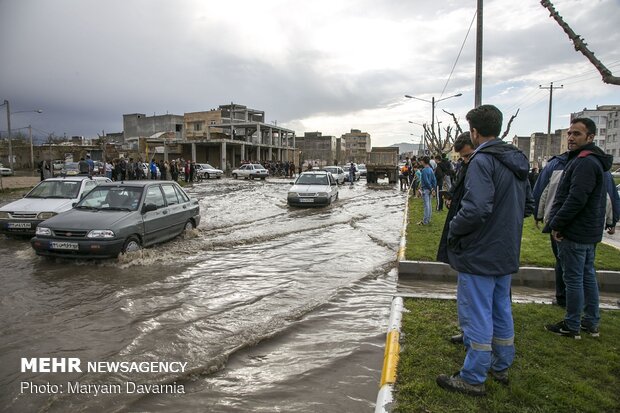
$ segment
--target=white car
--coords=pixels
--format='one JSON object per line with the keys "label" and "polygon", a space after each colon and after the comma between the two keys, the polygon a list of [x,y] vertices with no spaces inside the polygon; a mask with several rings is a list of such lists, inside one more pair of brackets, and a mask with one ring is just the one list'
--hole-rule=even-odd
{"label": "white car", "polygon": [[269,172],[260,164],[245,164],[239,168],[232,171],[232,175],[234,179],[240,178],[248,179],[261,178],[259,179],[264,180],[269,176]]}
{"label": "white car", "polygon": [[11,168],[5,167],[1,164],[0,165],[0,174],[3,176],[11,176],[13,175],[13,171]]}
{"label": "white car", "polygon": [[111,182],[109,178],[101,177],[74,176],[61,178],[50,178],[40,182],[21,199],[8,204],[0,208],[0,233],[15,235],[34,235],[37,226],[43,221],[60,213],[71,209],[74,203],[78,202],[87,193],[98,185],[105,182]]}
{"label": "white car", "polygon": [[327,166],[322,169],[325,171],[330,172],[338,184],[344,184],[346,178],[345,175],[346,175],[344,171],[341,167],[335,166]]}
{"label": "white car", "polygon": [[290,206],[302,206],[325,205],[329,205],[334,201],[338,199],[338,186],[334,177],[330,172],[324,171],[310,171],[301,173],[287,193],[287,204]]}
{"label": "white car", "polygon": [[223,171],[219,169],[213,168],[210,164],[202,163],[196,163],[196,177],[199,179],[209,179],[212,177],[219,179],[223,176]]}

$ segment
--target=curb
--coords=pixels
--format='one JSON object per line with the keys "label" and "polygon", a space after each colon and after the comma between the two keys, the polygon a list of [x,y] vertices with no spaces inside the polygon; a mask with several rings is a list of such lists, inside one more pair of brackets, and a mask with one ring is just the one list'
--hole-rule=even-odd
{"label": "curb", "polygon": [[[393,402],[393,387],[396,380],[396,372],[399,359],[400,347],[400,331],[403,308],[403,299],[399,296],[395,296],[392,300],[386,340],[380,387],[375,406],[375,413],[387,413],[389,405]],[[406,232],[408,221],[408,205],[411,191],[410,187],[406,194],[406,199],[401,236],[397,258],[400,268],[400,262],[404,259],[406,243]]]}

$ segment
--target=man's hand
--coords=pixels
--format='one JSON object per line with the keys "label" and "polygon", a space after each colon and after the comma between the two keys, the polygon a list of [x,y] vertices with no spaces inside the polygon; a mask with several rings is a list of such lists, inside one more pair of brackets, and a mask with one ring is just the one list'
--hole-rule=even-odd
{"label": "man's hand", "polygon": [[447,208],[449,209],[451,205],[451,199],[448,198],[444,200],[444,202]]}
{"label": "man's hand", "polygon": [[560,242],[563,240],[563,236],[558,231],[554,230],[552,230],[551,233],[553,238],[556,242]]}
{"label": "man's hand", "polygon": [[612,226],[607,228],[607,232],[609,235],[613,235],[615,232],[615,226]]}

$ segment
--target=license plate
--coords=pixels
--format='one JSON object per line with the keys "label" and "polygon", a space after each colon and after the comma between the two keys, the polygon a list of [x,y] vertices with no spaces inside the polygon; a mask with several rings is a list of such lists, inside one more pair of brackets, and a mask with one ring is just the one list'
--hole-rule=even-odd
{"label": "license plate", "polygon": [[313,203],[314,201],[314,199],[312,198],[300,198],[300,202],[305,203]]}
{"label": "license plate", "polygon": [[15,229],[30,229],[31,227],[31,223],[23,223],[13,222],[9,222],[8,224],[8,228]]}
{"label": "license plate", "polygon": [[77,250],[80,248],[79,247],[78,243],[70,242],[51,242],[50,245],[52,249],[71,250]]}

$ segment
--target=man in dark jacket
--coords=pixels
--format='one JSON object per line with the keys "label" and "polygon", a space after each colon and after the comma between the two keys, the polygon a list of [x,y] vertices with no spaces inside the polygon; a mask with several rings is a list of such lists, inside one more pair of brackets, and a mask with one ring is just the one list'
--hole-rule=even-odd
{"label": "man in dark jacket", "polygon": [[568,132],[568,160],[554,199],[550,214],[550,220],[543,231],[550,231],[557,244],[559,259],[562,267],[564,282],[566,286],[566,312],[564,320],[544,327],[549,331],[572,338],[581,339],[580,329],[596,337],[600,334],[598,328],[600,318],[599,307],[599,294],[594,264],[596,244],[602,240],[602,235],[605,225],[606,191],[604,174],[611,168],[613,157],[605,153],[593,143],[597,127],[590,118],[575,118],[571,122]]}
{"label": "man in dark jacket", "polygon": [[521,151],[497,138],[501,132],[502,114],[494,105],[482,105],[470,111],[466,117],[470,126],[471,139],[476,148],[470,159],[464,183],[464,194],[457,215],[450,221],[448,236],[448,259],[452,268],[458,271],[457,304],[460,327],[463,331],[467,354],[460,372],[454,375],[440,375],[437,379],[438,385],[448,390],[474,395],[485,395],[484,383],[488,374],[503,384],[508,384],[508,369],[514,360],[514,328],[511,309],[510,292],[511,274],[518,271],[521,239],[524,216],[533,211],[533,201],[528,181],[529,161]]}

